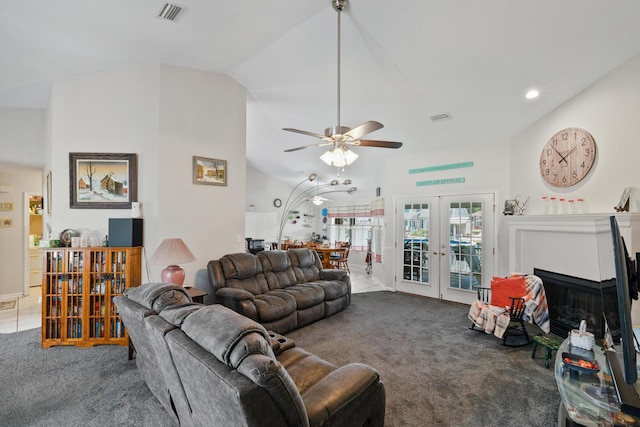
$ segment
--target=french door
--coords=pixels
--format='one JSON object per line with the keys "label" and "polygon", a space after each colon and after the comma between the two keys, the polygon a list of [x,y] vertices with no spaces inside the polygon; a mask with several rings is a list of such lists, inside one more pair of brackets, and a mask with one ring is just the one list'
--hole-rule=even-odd
{"label": "french door", "polygon": [[476,195],[417,197],[397,200],[396,205],[396,290],[434,298],[470,304],[476,299],[476,293],[471,289],[475,286],[488,286],[492,277],[494,260],[494,194],[478,194]]}

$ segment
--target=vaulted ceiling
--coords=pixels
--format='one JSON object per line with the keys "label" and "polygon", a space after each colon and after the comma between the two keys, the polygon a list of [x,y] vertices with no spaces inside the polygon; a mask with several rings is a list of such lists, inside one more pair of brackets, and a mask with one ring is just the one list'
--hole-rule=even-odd
{"label": "vaulted ceiling", "polygon": [[[485,144],[510,138],[581,91],[626,60],[640,53],[640,3],[636,0],[486,0],[411,0],[400,2],[377,0],[350,0],[342,14],[341,125],[353,127],[368,120],[377,120],[386,126],[366,138],[404,142],[400,150],[354,147],[360,158],[340,175],[351,179],[364,194],[373,195],[373,188],[380,185],[379,167],[387,155],[426,155],[429,149],[470,144]],[[58,76],[111,69],[122,65],[162,63],[226,73],[248,89],[247,163],[293,185],[312,172],[318,172],[325,181],[334,178],[338,170],[318,160],[324,149],[313,147],[287,154],[285,149],[318,142],[313,137],[281,131],[285,126],[322,134],[325,128],[337,125],[337,15],[329,0],[183,0],[176,4],[185,7],[173,22],[156,17],[165,2],[157,0],[1,0],[0,5],[0,107],[45,107],[52,79]],[[536,100],[526,100],[524,93],[536,87],[541,93]],[[430,117],[447,113],[451,119],[433,122]]]}

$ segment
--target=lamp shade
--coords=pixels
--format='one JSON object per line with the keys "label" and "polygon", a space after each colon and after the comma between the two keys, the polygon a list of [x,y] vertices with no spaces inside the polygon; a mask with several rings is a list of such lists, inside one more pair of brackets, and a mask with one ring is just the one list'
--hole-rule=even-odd
{"label": "lamp shade", "polygon": [[184,242],[178,238],[164,239],[151,258],[149,262],[154,265],[168,265],[162,272],[161,275],[162,282],[180,285],[184,283],[185,274],[183,269],[176,265],[195,261],[196,259]]}

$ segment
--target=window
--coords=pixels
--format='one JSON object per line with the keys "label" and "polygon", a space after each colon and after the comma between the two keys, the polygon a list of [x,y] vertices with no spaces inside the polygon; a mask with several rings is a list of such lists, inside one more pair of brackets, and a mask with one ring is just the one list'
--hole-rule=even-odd
{"label": "window", "polygon": [[347,217],[345,218],[332,218],[329,231],[329,241],[334,242],[338,241],[345,242],[350,242],[352,251],[367,251],[368,244],[368,240],[371,239],[371,235],[373,220],[371,217]]}

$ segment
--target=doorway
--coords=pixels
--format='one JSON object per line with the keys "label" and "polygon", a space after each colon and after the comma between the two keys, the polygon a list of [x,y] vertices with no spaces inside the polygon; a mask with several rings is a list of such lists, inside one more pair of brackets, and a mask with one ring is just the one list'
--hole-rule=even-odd
{"label": "doorway", "polygon": [[470,304],[477,298],[473,287],[483,285],[488,286],[493,275],[494,253],[495,194],[478,194],[477,195],[443,196],[403,198],[396,201],[396,290],[438,299]]}
{"label": "doorway", "polygon": [[43,235],[43,198],[41,194],[28,193],[24,193],[24,223],[25,247],[24,290],[24,295],[29,295],[29,288],[32,287],[40,286],[42,281],[42,267],[43,261],[42,252],[39,248],[39,241]]}

